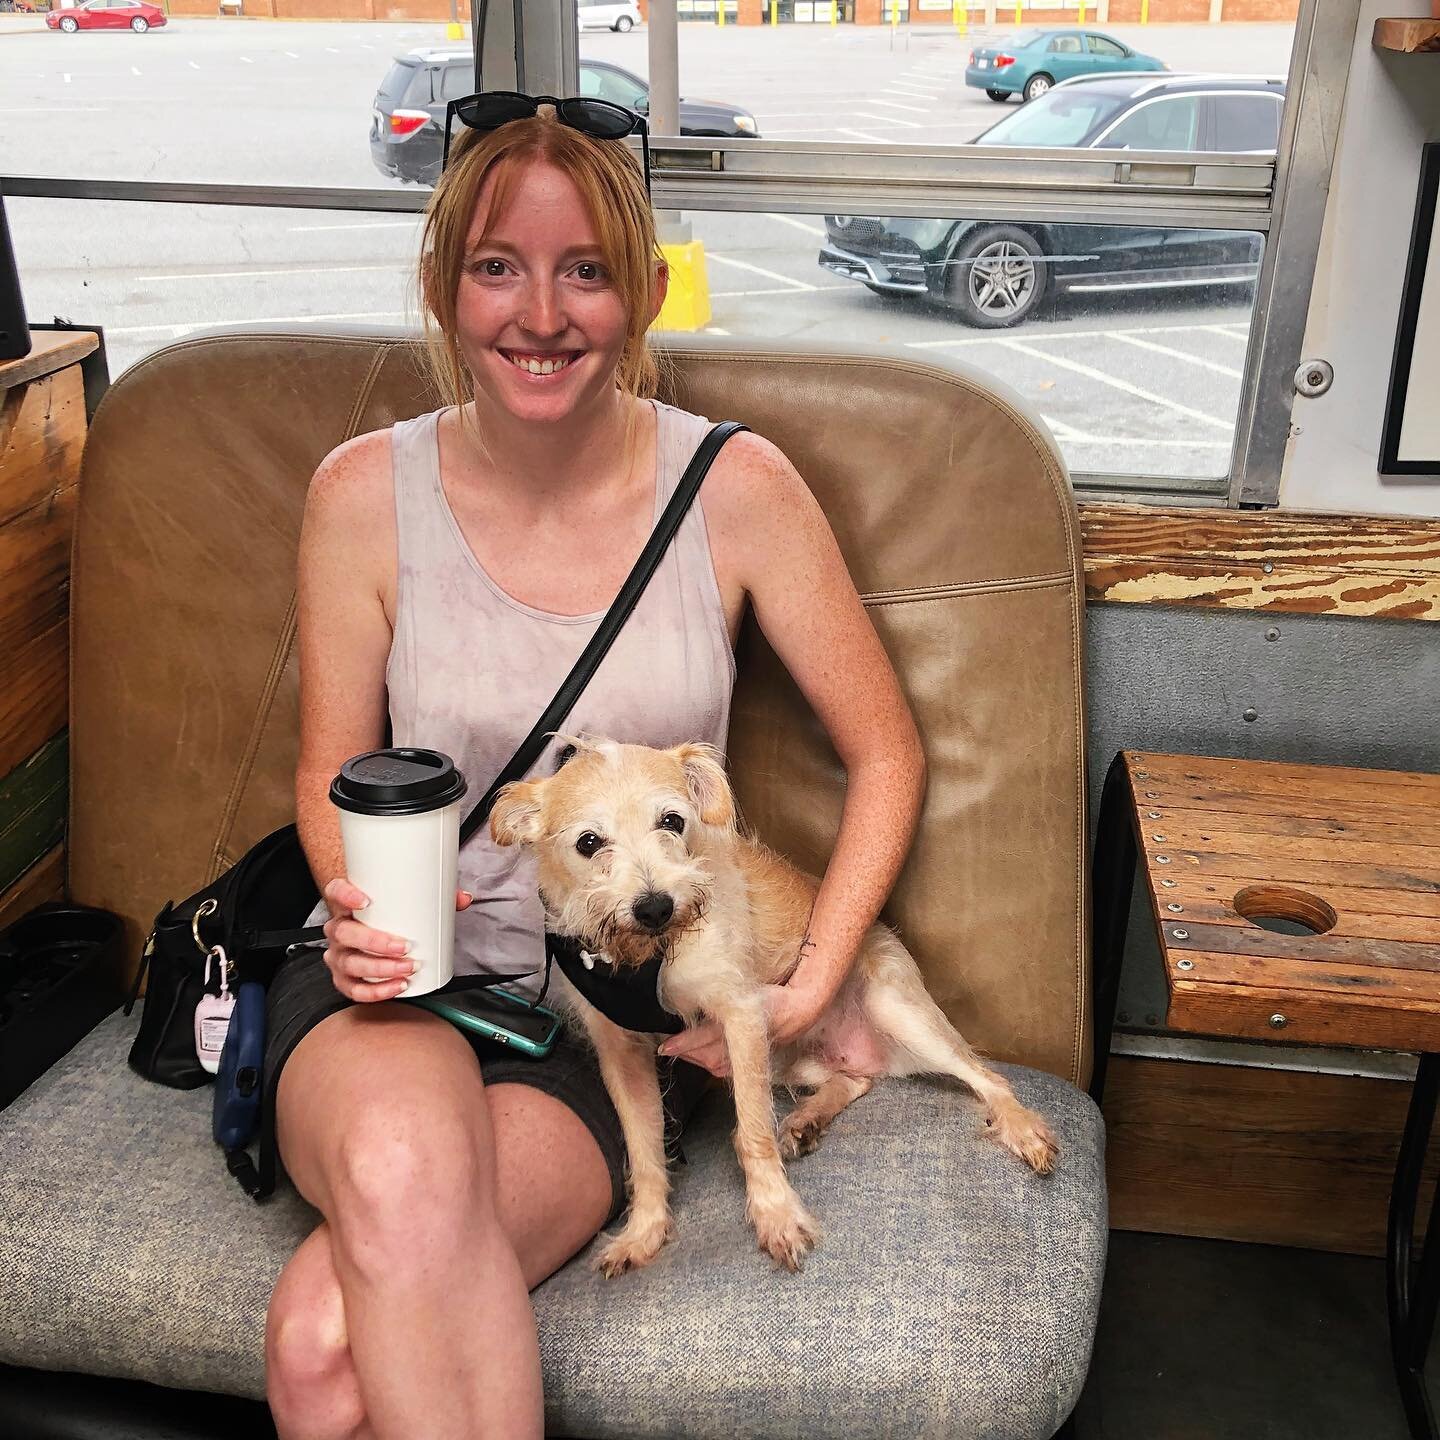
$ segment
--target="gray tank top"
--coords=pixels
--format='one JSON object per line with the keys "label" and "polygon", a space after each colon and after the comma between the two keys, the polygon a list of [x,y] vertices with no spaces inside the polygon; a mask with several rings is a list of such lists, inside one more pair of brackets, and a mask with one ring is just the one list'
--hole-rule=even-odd
{"label": "gray tank top", "polygon": [[[593,634],[604,612],[571,617],[541,611],[509,596],[484,570],[466,541],[441,486],[437,412],[394,425],[392,443],[398,546],[396,617],[386,676],[394,745],[434,748],[452,756],[470,784],[464,808],[475,805],[534,724]],[[735,668],[701,504],[694,502],[637,606],[563,728],[661,748],[698,740],[725,748]],[[485,826],[461,849],[460,883],[476,900],[456,921],[455,973],[519,974],[544,968],[543,925],[535,863],[520,847],[497,848]],[[711,422],[653,401],[657,419],[654,519],[658,518]],[[531,773],[551,774],[560,745],[553,740]],[[536,994],[539,974],[511,988]]]}

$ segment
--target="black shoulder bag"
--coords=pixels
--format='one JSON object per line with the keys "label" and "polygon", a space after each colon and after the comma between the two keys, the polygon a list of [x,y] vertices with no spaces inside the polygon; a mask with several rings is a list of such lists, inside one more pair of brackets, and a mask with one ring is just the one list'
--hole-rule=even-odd
{"label": "black shoulder bag", "polygon": [[[125,1013],[131,1013],[147,972],[149,979],[140,1026],[129,1055],[129,1065],[144,1078],[178,1089],[193,1089],[214,1078],[200,1066],[196,1053],[193,1024],[196,1007],[207,990],[207,961],[222,947],[231,965],[232,977],[268,983],[289,948],[322,940],[322,927],[297,928],[320,898],[293,823],[268,835],[216,880],[178,905],[168,901],[155,920]],[[541,717],[460,827],[461,846],[486,822],[502,787],[525,776],[540,757],[552,733],[561,727],[636,605],[694,499],[716,455],[730,437],[748,426],[730,420],[714,426],[701,441],[643,550],[597,630]],[[470,986],[516,979],[513,975],[488,978],[464,977]],[[213,975],[208,990],[219,989]]]}

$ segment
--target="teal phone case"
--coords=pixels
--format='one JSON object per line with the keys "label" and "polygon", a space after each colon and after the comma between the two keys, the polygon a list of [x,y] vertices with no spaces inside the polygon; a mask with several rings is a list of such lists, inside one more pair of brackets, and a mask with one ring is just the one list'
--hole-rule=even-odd
{"label": "teal phone case", "polygon": [[544,1007],[535,1006],[503,990],[491,987],[482,992],[500,1004],[543,1017],[550,1022],[548,1033],[539,1041],[505,1028],[491,1019],[474,1014],[455,1002],[461,997],[454,994],[436,994],[417,997],[410,1002],[428,1009],[455,1025],[534,1059],[544,1059],[552,1052],[561,1026],[560,1016]]}

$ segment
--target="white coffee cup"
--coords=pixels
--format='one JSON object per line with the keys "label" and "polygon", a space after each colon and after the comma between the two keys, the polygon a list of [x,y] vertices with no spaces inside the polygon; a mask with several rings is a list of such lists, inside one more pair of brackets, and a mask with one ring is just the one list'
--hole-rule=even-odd
{"label": "white coffee cup", "polygon": [[354,913],[364,924],[410,941],[409,958],[418,967],[402,993],[408,997],[431,993],[452,980],[461,806],[468,786],[449,757],[435,750],[394,748],[368,752],[347,760],[332,783],[329,796],[339,810],[347,878],[369,897],[370,904]]}

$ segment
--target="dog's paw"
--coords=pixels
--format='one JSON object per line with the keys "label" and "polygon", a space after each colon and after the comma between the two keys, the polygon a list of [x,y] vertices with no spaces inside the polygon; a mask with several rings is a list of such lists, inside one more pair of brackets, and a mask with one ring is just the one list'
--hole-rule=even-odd
{"label": "dog's paw", "polygon": [[652,1220],[637,1220],[632,1216],[621,1230],[598,1252],[593,1261],[593,1268],[609,1278],[614,1278],[629,1270],[642,1268],[650,1263],[674,1234],[673,1220],[668,1212]]}
{"label": "dog's paw", "polygon": [[804,1258],[821,1239],[821,1226],[797,1198],[792,1204],[753,1214],[752,1218],[760,1248],[772,1258],[777,1265],[793,1273],[802,1269]]}
{"label": "dog's paw", "polygon": [[782,1121],[779,1131],[779,1146],[782,1159],[788,1161],[813,1152],[818,1146],[828,1127],[816,1117],[806,1117],[798,1110]]}
{"label": "dog's paw", "polygon": [[1038,1114],[1018,1104],[997,1112],[987,1123],[990,1133],[1006,1148],[1021,1159],[1037,1173],[1046,1175],[1052,1171],[1059,1153],[1059,1145],[1048,1125]]}

